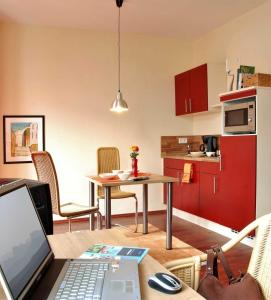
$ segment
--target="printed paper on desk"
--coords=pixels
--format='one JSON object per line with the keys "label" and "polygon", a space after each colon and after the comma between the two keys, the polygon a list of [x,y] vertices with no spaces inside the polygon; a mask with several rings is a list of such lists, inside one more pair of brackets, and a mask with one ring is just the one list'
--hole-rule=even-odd
{"label": "printed paper on desk", "polygon": [[184,166],[184,170],[182,179],[182,183],[190,183],[192,179],[193,173],[193,168],[192,163],[185,163]]}
{"label": "printed paper on desk", "polygon": [[128,246],[129,247],[123,246],[118,246],[103,244],[97,244],[93,245],[80,256],[80,258],[84,258],[91,259],[91,258],[96,259],[102,258],[103,259],[136,259],[139,264],[141,261],[147,253],[149,249],[147,248],[132,247]]}

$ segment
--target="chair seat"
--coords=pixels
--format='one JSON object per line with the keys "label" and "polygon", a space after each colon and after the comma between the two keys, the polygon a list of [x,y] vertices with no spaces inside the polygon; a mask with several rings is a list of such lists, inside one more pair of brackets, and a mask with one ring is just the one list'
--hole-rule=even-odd
{"label": "chair seat", "polygon": [[[131,192],[127,192],[119,190],[120,191],[112,191],[111,194],[111,199],[117,199],[124,198],[135,197],[136,194]],[[104,193],[102,193],[98,195],[99,200],[100,199],[104,199]]]}
{"label": "chair seat", "polygon": [[70,202],[71,203],[66,203],[60,206],[60,215],[63,217],[73,217],[78,216],[87,215],[94,212],[98,211],[99,209],[97,206],[91,207],[78,204]]}

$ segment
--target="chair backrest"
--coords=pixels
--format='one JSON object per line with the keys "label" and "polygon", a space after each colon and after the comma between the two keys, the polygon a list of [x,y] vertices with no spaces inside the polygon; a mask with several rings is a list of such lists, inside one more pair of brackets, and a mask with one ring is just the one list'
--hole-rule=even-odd
{"label": "chair backrest", "polygon": [[52,206],[52,210],[54,214],[60,215],[60,206],[59,189],[57,175],[53,160],[49,152],[45,151],[39,151],[37,152],[32,152],[31,155],[36,171],[37,175],[39,181],[45,182],[49,184],[51,197]]}
{"label": "chair backrest", "polygon": [[[97,151],[97,172],[98,174],[105,173],[110,173],[113,171],[111,170],[116,170],[120,169],[120,159],[119,152],[118,148],[114,147],[99,147]],[[119,187],[115,187],[111,188],[111,192],[118,191],[121,189]],[[98,186],[98,195],[102,195],[102,188]]]}
{"label": "chair backrest", "polygon": [[271,299],[271,213],[256,220],[259,221],[256,233],[256,237],[254,246],[251,258],[249,264],[248,268],[248,272],[257,280],[261,288],[265,299]]}

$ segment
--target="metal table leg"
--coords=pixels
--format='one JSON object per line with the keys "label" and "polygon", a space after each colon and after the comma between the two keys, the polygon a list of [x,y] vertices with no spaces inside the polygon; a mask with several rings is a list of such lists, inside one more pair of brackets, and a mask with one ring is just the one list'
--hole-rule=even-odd
{"label": "metal table leg", "polygon": [[148,186],[149,185],[145,184],[143,186],[143,233],[146,234],[148,233]]}
{"label": "metal table leg", "polygon": [[104,188],[105,206],[105,221],[106,229],[110,229],[111,227],[111,187],[109,186],[105,187]]}
{"label": "metal table leg", "polygon": [[168,182],[170,183],[167,183],[167,211],[166,230],[166,249],[168,250],[172,249],[172,189],[173,185],[172,182]]}
{"label": "metal table leg", "polygon": [[[94,192],[95,194],[95,186],[93,182],[89,182],[89,206],[91,207],[95,205]],[[90,214],[90,230],[94,230],[94,215],[92,214]]]}

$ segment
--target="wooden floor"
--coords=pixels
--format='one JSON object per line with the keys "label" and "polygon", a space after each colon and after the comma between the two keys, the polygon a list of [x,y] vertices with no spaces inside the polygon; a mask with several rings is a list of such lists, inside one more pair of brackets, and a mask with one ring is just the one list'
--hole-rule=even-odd
{"label": "wooden floor", "polygon": [[[204,228],[184,220],[177,217],[173,217],[173,235],[179,239],[204,252],[212,246],[216,244],[222,245],[230,239]],[[230,265],[235,275],[239,275],[239,271],[246,271],[251,254],[252,248],[242,244],[240,244],[226,254]],[[165,213],[157,213],[159,214],[149,215],[149,222],[160,229],[165,231],[166,217]],[[113,217],[113,223],[117,223],[125,225],[133,224],[134,218],[132,217]],[[77,222],[72,223],[72,230],[81,230],[90,228],[88,222]],[[63,233],[68,231],[68,224],[60,224],[54,224],[54,234]],[[223,271],[220,270],[220,277],[223,282],[227,282]],[[140,222],[142,221],[140,218]]]}

